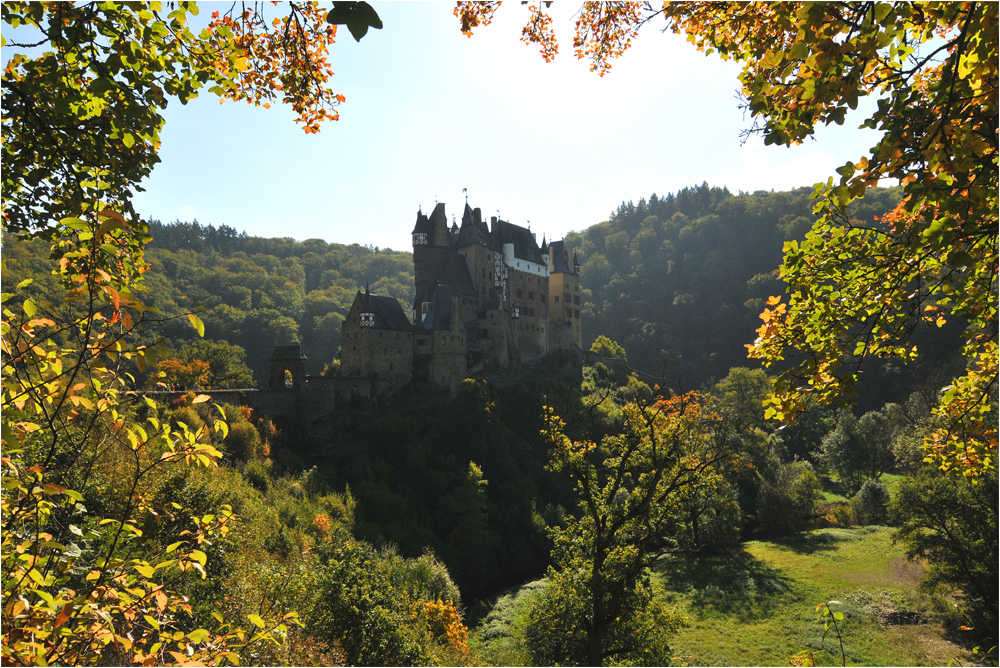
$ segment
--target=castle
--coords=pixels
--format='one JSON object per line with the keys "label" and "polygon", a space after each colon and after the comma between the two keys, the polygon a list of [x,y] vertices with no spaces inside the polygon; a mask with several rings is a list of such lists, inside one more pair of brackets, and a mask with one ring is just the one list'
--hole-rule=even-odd
{"label": "castle", "polygon": [[497,369],[543,357],[550,352],[564,351],[582,356],[581,295],[578,257],[571,257],[562,241],[538,244],[531,230],[493,217],[488,227],[479,208],[473,209],[466,203],[460,227],[456,222],[449,228],[443,202],[437,204],[429,217],[419,210],[412,234],[415,287],[415,297],[409,317],[395,298],[358,291],[342,329],[340,377],[370,377],[374,393],[382,394],[415,382],[432,384],[455,393],[461,380],[482,370]]}

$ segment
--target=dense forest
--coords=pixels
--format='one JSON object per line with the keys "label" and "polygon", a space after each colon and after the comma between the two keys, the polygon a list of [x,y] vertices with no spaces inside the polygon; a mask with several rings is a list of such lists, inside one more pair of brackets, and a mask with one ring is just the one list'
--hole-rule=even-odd
{"label": "dense forest", "polygon": [[[676,387],[697,388],[707,381],[721,379],[733,366],[750,366],[746,345],[754,339],[767,298],[786,291],[777,274],[785,242],[801,240],[814,223],[812,189],[804,188],[789,192],[730,193],[727,189],[702,184],[662,196],[653,195],[623,204],[604,222],[567,236],[567,245],[577,250],[582,262],[581,277],[586,305],[583,310],[585,336],[605,334],[628,349],[630,366]],[[944,333],[933,327],[923,327],[915,334],[925,356],[913,365],[871,363],[859,388],[865,407],[877,407],[888,401],[905,400],[909,388],[932,371],[953,365],[958,359],[958,324],[952,323]],[[856,224],[873,225],[902,198],[902,191],[896,187],[871,190],[863,200],[853,202],[843,215]]]}

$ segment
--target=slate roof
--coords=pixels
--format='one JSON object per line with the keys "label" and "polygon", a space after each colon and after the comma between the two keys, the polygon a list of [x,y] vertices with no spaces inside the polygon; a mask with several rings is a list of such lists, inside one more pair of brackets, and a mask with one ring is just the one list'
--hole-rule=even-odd
{"label": "slate roof", "polygon": [[[551,273],[563,273],[576,274],[575,265],[570,263],[569,255],[563,240],[552,242],[549,247],[550,263],[550,269]],[[574,255],[574,261],[576,256]]]}
{"label": "slate roof", "polygon": [[430,226],[428,217],[425,215],[418,209],[418,214],[414,229],[411,234],[423,233],[426,234],[430,234]]}
{"label": "slate roof", "polygon": [[[425,330],[451,330],[451,319],[453,302],[451,289],[448,285],[438,284],[435,289],[422,325]],[[459,328],[464,329],[463,325],[459,322]]]}
{"label": "slate roof", "polygon": [[494,249],[500,251],[505,243],[513,243],[515,257],[544,265],[540,250],[534,236],[529,229],[502,220],[498,220],[493,226],[493,237],[496,242]]}
{"label": "slate roof", "polygon": [[270,358],[271,361],[294,360],[302,360],[307,359],[303,353],[300,344],[294,343],[295,344],[275,345]]}
{"label": "slate roof", "polygon": [[[450,239],[450,233],[448,227],[444,203],[437,203],[428,221],[429,244],[442,246],[449,245]],[[438,230],[444,230],[444,238],[438,238]]]}
{"label": "slate roof", "polygon": [[466,203],[461,226],[457,241],[457,246],[462,247],[478,243],[490,248],[489,230],[485,224],[481,219],[481,211],[478,207],[474,210]]}
{"label": "slate roof", "polygon": [[361,313],[374,313],[374,328],[401,331],[409,331],[413,329],[413,325],[409,321],[398,301],[394,297],[372,295],[366,290],[365,294],[358,290],[358,298],[362,299]]}
{"label": "slate roof", "polygon": [[477,292],[473,281],[465,258],[458,255],[452,255],[449,259],[441,275],[438,277],[438,281],[449,286],[455,294],[462,295],[469,295],[476,296]]}

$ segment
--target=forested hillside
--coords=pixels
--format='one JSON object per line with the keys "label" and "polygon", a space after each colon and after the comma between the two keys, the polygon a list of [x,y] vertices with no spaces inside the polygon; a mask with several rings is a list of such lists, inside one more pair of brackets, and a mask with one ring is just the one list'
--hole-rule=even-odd
{"label": "forested hillside", "polygon": [[[785,241],[800,240],[813,223],[811,191],[739,193],[704,185],[622,204],[607,220],[567,236],[566,243],[581,257],[585,348],[600,334],[620,342],[629,352],[629,365],[678,388],[689,389],[723,377],[734,366],[756,366],[747,357],[746,344],[753,341],[766,298],[785,291],[776,275]],[[341,325],[359,287],[400,299],[407,313],[413,298],[413,268],[411,253],[308,239],[253,237],[229,227],[180,222],[165,224],[152,221],[144,299],[166,321],[145,333],[147,340],[163,335],[175,352],[198,337],[181,314],[201,308],[206,338],[242,347],[257,384],[265,385],[269,352],[276,343],[300,342],[308,358],[307,373],[317,374],[339,354]],[[865,371],[872,377],[861,385],[866,407],[876,408],[887,401],[905,400],[909,386],[957,358],[956,323],[941,331],[927,326],[916,333],[924,354],[918,367],[893,364],[872,365]],[[46,273],[47,247],[6,244],[5,282]],[[848,215],[855,222],[874,223],[900,200],[900,189],[874,189],[864,200],[853,203]],[[42,289],[48,280],[42,277],[36,285]]]}
{"label": "forested hillside", "polygon": [[[299,242],[289,238],[255,238],[230,227],[181,222],[164,224],[154,221],[148,226],[152,240],[145,254],[152,268],[145,275],[144,303],[157,309],[164,322],[141,331],[146,343],[164,335],[174,353],[198,337],[185,318],[175,317],[198,309],[205,326],[205,338],[242,347],[257,384],[266,385],[269,353],[275,344],[301,342],[308,358],[307,372],[318,374],[339,352],[342,322],[358,290],[369,284],[375,293],[396,297],[409,306],[413,297],[413,267],[410,253],[352,245],[332,244],[316,238]],[[5,239],[4,284],[34,276],[37,290],[53,299],[58,285],[52,278],[47,243],[10,243]]]}
{"label": "forested hillside", "polygon": [[[722,378],[734,366],[757,366],[747,358],[746,344],[753,342],[768,297],[784,293],[785,285],[777,278],[785,241],[801,240],[814,223],[812,189],[804,188],[788,192],[734,193],[704,184],[667,194],[625,202],[604,222],[567,236],[566,244],[578,252],[582,262],[581,279],[584,290],[584,332],[589,342],[602,333],[622,344],[629,353],[629,365],[683,389],[697,388],[708,380]],[[930,358],[918,372],[895,365],[872,366],[868,372],[879,378],[861,386],[871,396],[868,405],[876,407],[888,400],[906,399],[905,388],[958,350],[955,327],[939,336],[929,328],[922,328],[920,344]],[[875,225],[903,196],[899,187],[870,190],[863,200],[853,202],[845,214],[854,224]]]}

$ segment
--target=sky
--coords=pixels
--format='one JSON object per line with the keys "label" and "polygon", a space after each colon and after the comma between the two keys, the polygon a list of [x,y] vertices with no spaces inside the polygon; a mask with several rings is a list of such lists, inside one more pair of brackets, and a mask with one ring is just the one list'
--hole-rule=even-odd
{"label": "sky", "polygon": [[[305,135],[287,104],[266,109],[219,100],[207,92],[185,105],[173,100],[165,113],[160,160],[133,202],[145,218],[230,226],[255,236],[304,238],[408,250],[418,207],[427,212],[439,201],[460,221],[467,190],[468,204],[552,239],[605,220],[623,202],[706,183],[733,191],[785,190],[825,181],[838,166],[866,155],[879,137],[873,130],[859,130],[861,115],[818,132],[815,140],[793,148],[766,146],[759,135],[742,144],[740,133],[752,123],[738,107],[738,65],[699,52],[682,38],[649,24],[603,79],[574,57],[571,46],[577,2],[554,2],[551,8],[561,51],[553,63],[544,63],[536,47],[518,41],[528,13],[519,3],[504,3],[491,23],[468,38],[461,33],[450,2],[372,2],[385,26],[356,42],[343,27],[330,51],[333,90],[346,96],[338,121],[326,123],[319,134]],[[230,3],[200,3],[202,18]]]}

